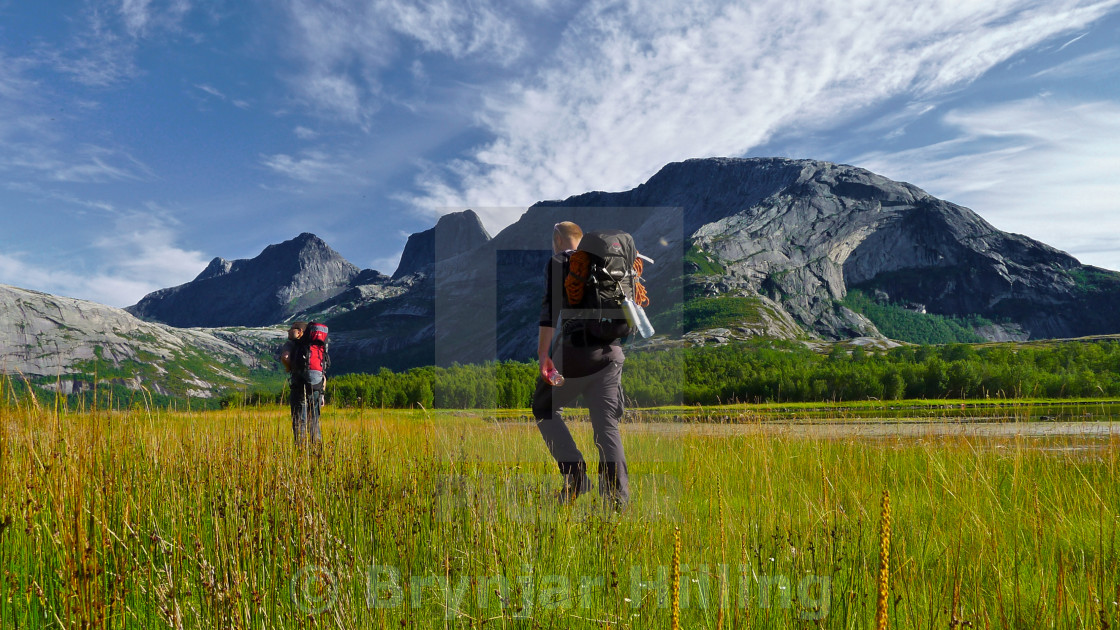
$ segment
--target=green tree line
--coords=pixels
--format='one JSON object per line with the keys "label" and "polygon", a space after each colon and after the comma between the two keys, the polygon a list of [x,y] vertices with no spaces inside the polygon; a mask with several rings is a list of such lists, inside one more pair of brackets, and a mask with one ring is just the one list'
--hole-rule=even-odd
{"label": "green tree line", "polygon": [[[836,346],[827,354],[815,352],[796,342],[764,340],[713,347],[629,352],[622,382],[629,404],[636,406],[746,402],[791,402],[959,398],[1056,398],[1120,396],[1120,343],[1113,341],[1073,342],[1048,345],[981,345],[907,346],[881,351]],[[416,368],[401,373],[383,369],[375,374],[347,374],[329,379],[328,401],[343,407],[426,408],[529,408],[537,374],[536,362],[508,362]]]}

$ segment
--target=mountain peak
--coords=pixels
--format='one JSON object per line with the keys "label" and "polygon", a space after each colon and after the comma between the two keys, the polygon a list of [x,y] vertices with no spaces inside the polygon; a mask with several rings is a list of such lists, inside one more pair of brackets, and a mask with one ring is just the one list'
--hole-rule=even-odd
{"label": "mountain peak", "polygon": [[445,260],[474,249],[488,242],[492,238],[484,227],[480,218],[473,210],[468,209],[463,211],[442,215],[433,228],[411,235],[407,242],[398,267],[392,277],[396,279],[423,270],[439,261]]}
{"label": "mountain peak", "polygon": [[215,257],[208,265],[194,280],[199,281],[217,277],[224,275],[230,272],[233,266],[233,262],[220,257]]}
{"label": "mountain peak", "polygon": [[469,209],[459,212],[454,212],[442,215],[437,221],[435,229],[450,229],[458,227],[467,227],[472,229],[477,228],[477,232],[489,236],[482,223],[481,219],[477,213],[471,209]]}
{"label": "mountain peak", "polygon": [[313,247],[317,248],[324,247],[329,249],[329,247],[325,241],[313,233],[307,232],[303,232],[294,238],[281,244],[291,244],[300,247]]}
{"label": "mountain peak", "polygon": [[360,274],[360,269],[349,262],[316,235],[306,232],[290,240],[268,246],[255,258],[230,261],[218,257],[192,282],[151,293],[127,310],[135,315],[176,326],[255,326],[279,323],[302,309],[330,298],[349,288],[350,281]]}
{"label": "mountain peak", "polygon": [[308,252],[312,252],[332,257],[341,257],[327,243],[313,233],[305,232],[293,238],[283,242],[270,245],[263,250],[261,256],[271,252],[277,252],[281,255],[286,255],[295,252],[301,253]]}

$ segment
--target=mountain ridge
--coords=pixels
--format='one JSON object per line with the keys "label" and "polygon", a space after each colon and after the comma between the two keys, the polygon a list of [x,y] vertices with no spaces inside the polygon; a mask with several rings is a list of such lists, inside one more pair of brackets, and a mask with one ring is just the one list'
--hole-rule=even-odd
{"label": "mountain ridge", "polygon": [[313,233],[303,233],[291,240],[266,246],[255,258],[228,261],[219,257],[214,259],[193,281],[153,292],[125,310],[141,318],[181,327],[202,326],[262,326],[280,323],[300,311],[331,298],[351,287],[351,281],[362,275],[362,270],[349,262]]}

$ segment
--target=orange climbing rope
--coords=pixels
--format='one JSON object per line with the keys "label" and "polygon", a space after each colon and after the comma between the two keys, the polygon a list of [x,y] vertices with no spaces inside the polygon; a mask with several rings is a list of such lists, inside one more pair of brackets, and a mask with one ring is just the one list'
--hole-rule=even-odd
{"label": "orange climbing rope", "polygon": [[569,257],[569,272],[564,282],[565,289],[569,305],[579,305],[583,300],[585,285],[590,273],[590,257],[588,253],[583,251],[576,251]]}
{"label": "orange climbing rope", "polygon": [[635,258],[633,267],[635,275],[634,286],[634,300],[637,305],[643,307],[649,306],[649,299],[644,285],[639,280],[643,272],[643,260],[640,258]]}

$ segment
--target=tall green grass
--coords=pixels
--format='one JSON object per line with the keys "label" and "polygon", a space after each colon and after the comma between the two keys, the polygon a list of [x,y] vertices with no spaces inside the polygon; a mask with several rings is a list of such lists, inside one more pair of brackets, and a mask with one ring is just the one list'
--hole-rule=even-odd
{"label": "tall green grass", "polygon": [[[678,601],[680,628],[867,627],[875,620],[880,556],[880,499],[889,490],[892,528],[887,609],[892,627],[1118,627],[1120,491],[1116,482],[1120,437],[1029,442],[1021,438],[809,439],[795,434],[711,432],[703,425],[624,424],[633,499],[626,512],[607,510],[591,495],[569,508],[556,505],[559,478],[533,423],[498,423],[467,414],[325,409],[323,454],[318,458],[293,449],[286,408],[270,407],[195,413],[157,411],[68,413],[28,401],[0,407],[0,628],[168,628],[567,627],[667,628]],[[578,443],[595,460],[589,425],[573,423]],[[679,564],[674,567],[674,536],[679,527]]]}

